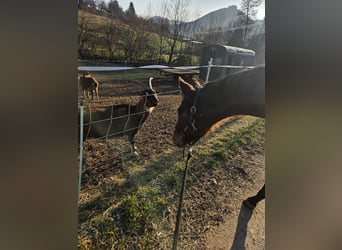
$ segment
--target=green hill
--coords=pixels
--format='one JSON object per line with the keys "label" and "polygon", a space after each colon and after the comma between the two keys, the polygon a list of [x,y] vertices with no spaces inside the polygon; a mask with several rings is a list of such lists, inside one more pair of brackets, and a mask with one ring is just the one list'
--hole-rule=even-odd
{"label": "green hill", "polygon": [[[170,45],[172,40],[166,37],[158,34],[158,27],[150,20],[139,17],[135,17],[129,20],[122,21],[118,19],[114,19],[88,12],[84,10],[78,10],[78,55],[79,59],[97,60],[109,60],[119,62],[127,61],[132,63],[133,62],[159,63],[166,64],[170,50]],[[187,43],[177,41],[176,46],[176,52],[173,58],[173,64],[184,65],[196,62],[198,61],[197,57],[191,57]],[[165,34],[167,32],[161,31]]]}

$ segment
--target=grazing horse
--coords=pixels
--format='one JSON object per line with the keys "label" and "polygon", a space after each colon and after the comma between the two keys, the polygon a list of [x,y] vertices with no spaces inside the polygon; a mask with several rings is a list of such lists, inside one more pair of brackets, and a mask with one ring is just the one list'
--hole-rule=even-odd
{"label": "grazing horse", "polygon": [[[178,78],[183,95],[183,100],[177,111],[178,113],[178,119],[173,136],[173,142],[179,147],[191,146],[213,129],[221,124],[219,122],[232,115],[250,115],[258,117],[265,118],[265,66],[259,66],[251,69],[246,69],[226,76],[226,77],[209,82],[203,86],[193,77],[190,83],[188,78],[186,82],[182,77]],[[250,197],[244,204],[252,208],[254,206],[265,197],[264,186],[254,198]]]}
{"label": "grazing horse", "polygon": [[79,83],[82,89],[84,98],[85,100],[88,95],[88,98],[90,98],[89,92],[90,92],[92,96],[92,101],[94,98],[94,92],[95,92],[97,99],[98,100],[99,100],[98,91],[99,83],[89,72],[85,72],[82,74],[84,75],[79,78]]}

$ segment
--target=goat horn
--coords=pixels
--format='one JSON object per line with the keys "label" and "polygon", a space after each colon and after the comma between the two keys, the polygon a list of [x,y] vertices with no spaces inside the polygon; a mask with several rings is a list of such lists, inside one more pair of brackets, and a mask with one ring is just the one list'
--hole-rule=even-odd
{"label": "goat horn", "polygon": [[149,79],[149,87],[152,91],[153,90],[152,83],[152,79],[153,79],[155,78],[151,77]]}

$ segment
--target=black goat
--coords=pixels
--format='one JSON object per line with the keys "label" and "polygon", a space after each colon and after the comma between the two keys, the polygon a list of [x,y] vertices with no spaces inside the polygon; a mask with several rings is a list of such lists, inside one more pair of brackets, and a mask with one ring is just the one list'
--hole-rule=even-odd
{"label": "black goat", "polygon": [[134,138],[143,123],[158,104],[158,98],[156,92],[152,87],[152,78],[149,78],[149,86],[143,91],[141,99],[134,105],[129,104],[115,105],[107,107],[106,109],[102,111],[84,112],[83,141],[89,138],[110,138],[122,136],[127,136],[131,146],[131,152],[137,155],[137,147],[136,149]]}

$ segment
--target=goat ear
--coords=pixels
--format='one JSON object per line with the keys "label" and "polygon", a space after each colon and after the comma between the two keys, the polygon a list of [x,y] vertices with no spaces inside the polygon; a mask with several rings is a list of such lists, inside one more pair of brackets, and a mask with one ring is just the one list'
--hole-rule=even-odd
{"label": "goat ear", "polygon": [[193,92],[195,92],[196,91],[194,87],[192,85],[185,81],[183,81],[185,80],[181,77],[178,78],[180,86],[180,87],[182,91],[185,96],[191,96]]}

